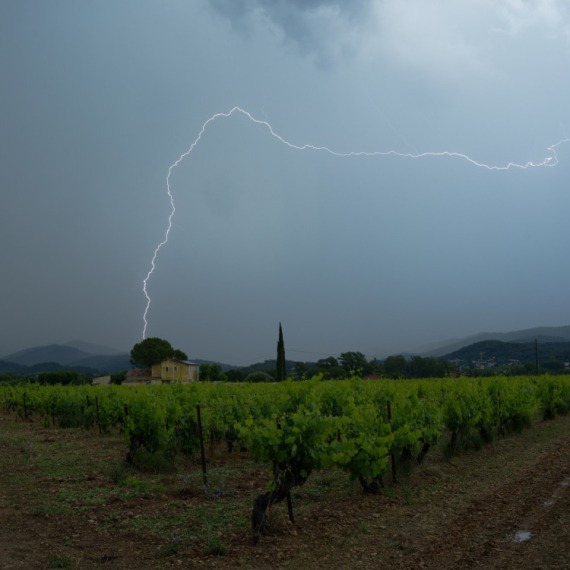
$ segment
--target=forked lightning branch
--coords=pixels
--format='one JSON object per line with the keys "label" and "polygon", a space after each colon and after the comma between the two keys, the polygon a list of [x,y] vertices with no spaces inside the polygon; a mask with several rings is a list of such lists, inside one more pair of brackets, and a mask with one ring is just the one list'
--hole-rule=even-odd
{"label": "forked lightning branch", "polygon": [[151,262],[151,267],[143,282],[143,291],[147,301],[143,316],[144,323],[142,337],[146,339],[147,321],[147,316],[151,302],[147,289],[148,282],[155,269],[156,258],[160,250],[168,241],[172,225],[172,219],[176,210],[170,186],[170,177],[173,170],[184,158],[191,154],[200,141],[209,124],[220,118],[227,118],[236,113],[241,113],[249,120],[266,128],[269,134],[291,149],[302,151],[318,151],[327,153],[337,157],[382,157],[395,156],[404,158],[417,159],[428,157],[446,157],[464,160],[476,167],[486,169],[490,171],[504,171],[512,169],[524,169],[555,166],[558,162],[556,148],[563,143],[569,142],[570,138],[566,138],[546,148],[549,154],[543,161],[535,163],[531,161],[521,164],[511,162],[502,166],[490,165],[478,162],[464,154],[449,151],[414,153],[402,153],[394,150],[382,151],[356,151],[345,153],[338,152],[324,146],[316,146],[311,144],[297,145],[286,140],[274,131],[272,126],[266,121],[254,118],[250,113],[241,108],[236,106],[226,113],[218,113],[209,118],[203,125],[197,137],[186,152],[185,152],[169,167],[166,179],[167,192],[171,205],[171,210],[164,239],[156,246]]}

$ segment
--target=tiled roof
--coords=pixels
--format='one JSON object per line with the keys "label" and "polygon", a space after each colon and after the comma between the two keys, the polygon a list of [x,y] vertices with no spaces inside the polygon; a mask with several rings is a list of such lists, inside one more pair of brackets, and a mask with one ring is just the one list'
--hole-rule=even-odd
{"label": "tiled roof", "polygon": [[132,378],[151,377],[152,373],[152,369],[137,369],[131,368],[133,369],[128,370],[126,376],[128,378]]}
{"label": "tiled roof", "polygon": [[188,365],[194,366],[198,366],[198,364],[188,361],[186,361],[174,358],[170,358],[169,361],[172,361],[182,363]]}

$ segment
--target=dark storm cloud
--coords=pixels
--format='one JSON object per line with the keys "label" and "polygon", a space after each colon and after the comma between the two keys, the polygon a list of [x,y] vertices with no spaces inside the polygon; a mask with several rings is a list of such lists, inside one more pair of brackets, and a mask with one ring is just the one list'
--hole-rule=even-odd
{"label": "dark storm cloud", "polygon": [[315,54],[320,62],[327,61],[334,55],[348,51],[353,40],[354,27],[358,28],[369,9],[370,4],[361,0],[210,0],[211,6],[219,13],[230,20],[237,29],[246,34],[259,25],[271,28],[282,33],[285,40],[291,41],[298,45],[301,52]]}
{"label": "dark storm cloud", "polygon": [[[131,3],[28,0],[24,2],[0,2],[0,95],[5,113],[0,113],[0,233],[1,301],[0,356],[32,346],[80,340],[128,350],[141,338],[146,301],[142,289],[156,245],[164,239],[171,206],[166,190],[168,167],[188,148],[208,118],[239,105],[293,143],[323,145],[339,151],[455,151],[492,165],[541,160],[569,128],[570,15],[567,0],[358,0],[209,0]],[[371,357],[483,332],[568,324],[567,297],[570,194],[570,144],[559,145],[557,167],[493,172],[453,158],[354,157],[346,160],[323,153],[293,151],[240,115],[210,122],[197,147],[172,173],[170,186],[176,207],[169,243],[160,250],[148,289],[151,298],[148,335],[165,338],[191,356],[242,365],[274,355],[278,323],[282,321],[288,356],[299,359],[357,349]]]}

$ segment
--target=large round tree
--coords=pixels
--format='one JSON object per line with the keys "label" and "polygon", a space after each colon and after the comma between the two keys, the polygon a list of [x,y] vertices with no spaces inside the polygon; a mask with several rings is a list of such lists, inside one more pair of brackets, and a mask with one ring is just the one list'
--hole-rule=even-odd
{"label": "large round tree", "polygon": [[179,350],[175,350],[168,341],[155,337],[150,337],[136,344],[131,351],[130,356],[130,362],[132,366],[143,368],[148,368],[165,360],[172,358],[176,358],[180,360],[188,360],[187,354]]}

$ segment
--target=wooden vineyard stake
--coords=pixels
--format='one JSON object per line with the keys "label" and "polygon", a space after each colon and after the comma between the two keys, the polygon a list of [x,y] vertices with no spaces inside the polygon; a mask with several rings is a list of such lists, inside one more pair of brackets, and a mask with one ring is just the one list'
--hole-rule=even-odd
{"label": "wooden vineyard stake", "polygon": [[98,399],[99,398],[95,397],[96,409],[97,416],[97,420],[99,432],[101,435],[101,428],[100,423],[99,410]]}
{"label": "wooden vineyard stake", "polygon": [[500,392],[501,391],[497,392],[498,399],[498,403],[499,421],[499,429],[502,430],[502,425],[501,406],[501,396]]}
{"label": "wooden vineyard stake", "polygon": [[207,486],[207,479],[206,462],[205,458],[203,438],[201,418],[200,406],[198,403],[196,406],[199,437],[200,447],[201,453],[201,457],[203,476],[204,485]]}
{"label": "wooden vineyard stake", "polygon": [[[126,403],[124,403],[124,406],[125,420],[128,416],[128,407]],[[122,422],[120,426],[120,433],[122,433],[126,430],[124,428],[125,422]]]}
{"label": "wooden vineyard stake", "polygon": [[[391,454],[392,474],[392,478],[393,482],[397,482],[396,469],[396,460],[394,454]],[[390,428],[392,433],[392,421],[391,406],[391,402],[387,400],[387,408],[388,420],[390,424]]]}

